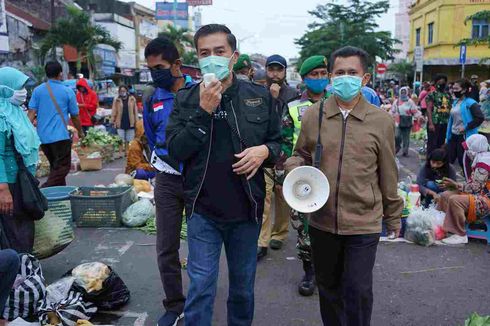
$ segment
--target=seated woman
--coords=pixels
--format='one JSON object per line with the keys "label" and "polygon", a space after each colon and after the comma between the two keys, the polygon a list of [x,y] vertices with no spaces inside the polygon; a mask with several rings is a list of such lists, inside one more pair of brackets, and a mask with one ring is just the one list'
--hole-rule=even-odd
{"label": "seated woman", "polygon": [[438,201],[438,210],[446,212],[443,228],[449,236],[441,241],[446,244],[465,244],[469,241],[466,234],[465,223],[473,223],[490,213],[490,182],[489,178],[490,170],[490,155],[488,142],[485,136],[477,134],[469,137],[465,143],[463,144],[466,150],[465,155],[469,157],[472,161],[472,171],[471,176],[465,183],[458,183],[452,179],[446,178],[443,182],[444,188],[448,190],[443,193]]}
{"label": "seated woman", "polygon": [[136,122],[135,139],[130,142],[128,150],[126,173],[132,175],[135,179],[146,180],[153,179],[156,175],[156,170],[151,166],[150,161],[151,156],[146,137],[144,133],[143,119]]}
{"label": "seated woman", "polygon": [[448,162],[448,157],[446,151],[442,149],[437,149],[430,153],[424,166],[422,166],[417,175],[417,183],[419,187],[425,207],[429,206],[433,199],[438,198],[438,194],[444,191],[437,181],[442,181],[445,177],[454,180],[456,179],[456,173],[452,166]]}
{"label": "seated woman", "polygon": [[0,250],[0,326],[7,325],[7,321],[2,319],[3,313],[4,308],[8,297],[12,288],[18,272],[20,264],[19,257],[15,251],[10,249]]}

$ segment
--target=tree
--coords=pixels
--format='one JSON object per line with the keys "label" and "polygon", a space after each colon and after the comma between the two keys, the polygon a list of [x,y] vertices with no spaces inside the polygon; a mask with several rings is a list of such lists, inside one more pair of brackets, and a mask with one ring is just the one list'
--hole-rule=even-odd
{"label": "tree", "polygon": [[77,71],[80,71],[82,59],[86,59],[89,72],[89,79],[94,77],[96,59],[93,53],[93,50],[97,44],[107,44],[115,48],[116,51],[120,50],[122,45],[120,41],[114,39],[106,29],[98,25],[92,24],[89,15],[85,12],[73,6],[67,7],[67,17],[59,18],[51,28],[44,39],[40,42],[40,53],[43,59],[52,48],[58,46],[69,45],[75,48],[78,54],[77,63]]}
{"label": "tree", "polygon": [[414,67],[412,62],[408,62],[407,60],[404,60],[399,62],[391,63],[388,68],[388,71],[393,73],[397,75],[401,80],[405,82],[409,80],[409,77],[413,75],[414,73]]}
{"label": "tree", "polygon": [[[487,38],[469,38],[463,39],[457,44],[460,45],[462,44],[478,46],[479,45],[488,45],[489,49],[490,47],[490,33],[485,37]],[[485,20],[490,21],[490,10],[484,10],[476,13],[467,17],[466,18],[464,22],[465,26],[469,21],[476,20]],[[486,57],[481,59],[480,64],[482,64],[488,61],[490,61],[490,57]]]}
{"label": "tree", "polygon": [[183,58],[186,52],[186,47],[193,47],[193,39],[189,32],[188,28],[179,28],[172,25],[167,25],[164,30],[158,34],[159,37],[162,36],[166,37],[175,44],[180,54]]}
{"label": "tree", "polygon": [[389,10],[389,0],[377,1],[373,3],[365,0],[350,0],[348,5],[328,3],[324,5],[318,5],[315,10],[308,12],[314,17],[319,20],[308,25],[308,31],[299,39],[294,42],[301,47],[298,67],[309,56],[321,54],[330,57],[331,53],[340,48],[349,45],[359,47],[367,51],[370,56],[370,65],[374,64],[375,58],[379,57],[384,60],[393,59],[393,55],[400,51],[394,48],[399,41],[391,37],[391,33],[387,31],[377,31],[379,26],[376,22],[376,19]]}

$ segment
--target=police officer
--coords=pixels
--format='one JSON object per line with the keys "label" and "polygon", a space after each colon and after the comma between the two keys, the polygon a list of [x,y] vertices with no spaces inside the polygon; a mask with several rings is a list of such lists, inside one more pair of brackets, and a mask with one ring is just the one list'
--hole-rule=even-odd
{"label": "police officer", "polygon": [[247,54],[242,54],[238,57],[236,65],[234,63],[233,70],[238,80],[239,79],[249,81],[252,79],[253,73],[253,69],[252,64],[250,58]]}
{"label": "police officer", "polygon": [[[329,82],[326,57],[320,55],[316,55],[305,60],[300,69],[300,74],[306,87],[300,98],[288,104],[288,109],[284,112],[282,120],[282,134],[281,157],[275,168],[279,170],[284,169],[283,164],[288,157],[290,157],[299,135],[301,127],[301,118],[304,112],[313,104],[328,96],[326,89]],[[298,256],[302,261],[305,274],[302,279],[298,287],[299,293],[304,296],[311,296],[314,292],[315,288],[314,273],[312,264],[310,240],[308,233],[308,227],[306,215],[293,211],[291,218],[292,227],[297,230],[298,234],[297,244]]]}

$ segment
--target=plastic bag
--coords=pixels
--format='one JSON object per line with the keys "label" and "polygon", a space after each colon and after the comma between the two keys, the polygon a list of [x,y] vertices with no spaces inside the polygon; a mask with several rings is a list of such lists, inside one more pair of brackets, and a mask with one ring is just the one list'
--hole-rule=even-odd
{"label": "plastic bag", "polygon": [[135,179],[133,182],[135,191],[136,193],[143,192],[151,192],[152,190],[152,188],[151,183],[145,180],[141,180]]}
{"label": "plastic bag", "polygon": [[435,242],[435,236],[433,224],[431,216],[431,210],[424,210],[420,208],[417,208],[412,210],[406,221],[406,228],[404,236],[406,240],[413,242],[420,245],[427,246],[433,245]]}
{"label": "plastic bag", "polygon": [[97,311],[97,307],[91,302],[85,302],[83,295],[81,292],[74,290],[70,290],[65,298],[57,302],[51,302],[46,300],[39,306],[39,319],[42,325],[51,325],[74,326],[76,325],[79,319],[89,320]]}
{"label": "plastic bag", "polygon": [[53,283],[46,288],[46,301],[51,302],[59,302],[68,297],[71,288],[75,280],[75,277],[65,277]]}
{"label": "plastic bag", "polygon": [[[73,285],[72,289],[81,292],[85,301],[92,302],[99,308],[105,310],[114,310],[126,304],[130,299],[130,291],[119,276],[107,265],[100,263],[89,263],[81,265],[66,274],[74,276],[76,280]],[[109,274],[106,277],[107,269]],[[102,283],[99,282],[103,279]]]}
{"label": "plastic bag", "polygon": [[88,159],[95,159],[102,158],[102,156],[100,152],[94,152],[88,155],[87,156]]}
{"label": "plastic bag", "polygon": [[119,174],[115,177],[114,182],[114,183],[120,186],[129,186],[133,185],[133,179],[130,175],[126,174]]}
{"label": "plastic bag", "polygon": [[80,162],[80,161],[79,157],[76,151],[75,150],[71,150],[71,163],[74,164],[79,164]]}
{"label": "plastic bag", "polygon": [[147,220],[155,216],[155,208],[149,199],[142,199],[141,200],[129,206],[123,214],[122,220],[123,224],[129,227],[140,227],[146,224]]}

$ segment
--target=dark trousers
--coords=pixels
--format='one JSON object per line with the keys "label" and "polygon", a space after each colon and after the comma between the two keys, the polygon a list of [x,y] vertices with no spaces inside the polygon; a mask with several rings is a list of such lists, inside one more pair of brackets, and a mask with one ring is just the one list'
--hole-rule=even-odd
{"label": "dark trousers", "polygon": [[427,134],[428,138],[427,143],[427,155],[431,153],[434,150],[442,147],[445,143],[446,138],[447,124],[435,124],[435,130],[434,132],[430,131],[427,127]]}
{"label": "dark trousers", "polygon": [[66,186],[66,177],[70,170],[71,164],[71,150],[72,140],[64,140],[48,144],[42,144],[41,148],[46,156],[50,164],[50,173],[47,181],[40,187]]}
{"label": "dark trousers", "polygon": [[10,248],[20,253],[32,253],[34,243],[35,227],[34,220],[28,216],[23,214],[7,215],[0,214],[0,227],[2,234],[2,239],[0,247],[2,249]]}
{"label": "dark trousers", "polygon": [[315,275],[319,291],[320,301],[320,307],[323,324],[329,326],[369,326],[370,324],[373,302],[372,279],[377,247],[379,240],[379,234],[355,235],[337,235],[310,227],[310,233],[312,246],[313,260],[315,268]]}
{"label": "dark trousers", "polygon": [[396,153],[398,153],[400,149],[402,149],[404,155],[408,155],[410,142],[410,135],[412,127],[398,127],[396,131],[396,137],[395,141]]}
{"label": "dark trousers", "polygon": [[7,300],[17,275],[19,269],[20,263],[19,257],[15,251],[10,249],[0,250],[0,320],[2,317],[3,311]]}
{"label": "dark trousers", "polygon": [[182,177],[165,173],[159,173],[156,177],[155,195],[156,211],[157,241],[157,258],[160,275],[166,298],[162,301],[166,310],[180,314],[184,311],[185,298],[183,293],[181,269],[181,265],[179,257],[180,237],[184,209],[183,188]]}
{"label": "dark trousers", "polygon": [[448,151],[449,163],[453,164],[456,160],[457,159],[460,166],[463,170],[464,164],[463,166],[464,149],[462,145],[465,140],[465,139],[464,135],[460,135],[452,134],[451,137],[450,141],[448,143]]}

